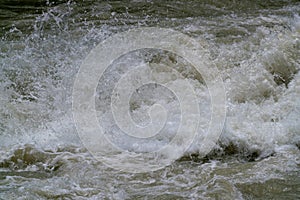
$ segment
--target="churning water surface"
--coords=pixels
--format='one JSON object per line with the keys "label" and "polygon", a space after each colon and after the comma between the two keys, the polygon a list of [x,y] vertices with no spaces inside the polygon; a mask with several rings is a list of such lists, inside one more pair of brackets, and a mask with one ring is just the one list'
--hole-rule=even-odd
{"label": "churning water surface", "polygon": [[[263,0],[187,1],[180,0],[168,1],[151,0],[99,1],[89,0],[85,1],[11,0],[0,0],[0,175],[0,199],[296,199],[300,198],[300,15],[300,2],[295,0]],[[202,137],[196,137],[189,149],[170,165],[157,171],[133,174],[113,169],[94,158],[81,142],[74,123],[72,113],[72,91],[77,72],[89,52],[101,42],[114,34],[140,27],[153,27],[170,28],[184,33],[198,41],[208,51],[224,82],[226,94],[226,117],[222,134],[212,151],[204,157],[199,153]],[[206,133],[211,115],[210,103],[211,99],[203,78],[182,58],[162,50],[145,49],[122,56],[114,63],[99,82],[96,92],[96,108],[98,116],[107,134],[113,133],[118,136],[112,124],[113,118],[106,114],[111,102],[110,97],[114,82],[119,81],[124,69],[129,70],[131,65],[148,63],[144,70],[151,70],[154,78],[167,82],[176,86],[182,78],[164,65],[173,66],[190,82],[199,101],[199,132]],[[165,126],[162,137],[154,138],[136,147],[135,142],[127,138],[117,137],[117,143],[125,149],[139,153],[154,149],[167,142],[178,127],[179,103],[170,91],[149,83],[132,94],[128,107],[133,120],[139,125],[148,125],[149,117],[145,112],[157,102],[165,106],[170,115],[169,126]]]}

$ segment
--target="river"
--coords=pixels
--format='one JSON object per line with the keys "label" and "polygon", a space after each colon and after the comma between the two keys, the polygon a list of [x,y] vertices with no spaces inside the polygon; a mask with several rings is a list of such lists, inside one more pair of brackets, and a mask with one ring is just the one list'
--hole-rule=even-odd
{"label": "river", "polygon": [[[71,1],[27,0],[0,0],[0,199],[207,199],[300,199],[300,2],[295,0],[241,0],[188,1],[178,0],[126,0],[122,1],[102,0]],[[196,136],[189,147],[183,153],[177,145],[172,147],[172,154],[177,154],[176,159],[166,166],[159,169],[140,173],[133,173],[116,169],[95,158],[78,133],[73,117],[74,83],[84,60],[99,43],[119,33],[137,28],[166,28],[181,32],[199,43],[210,56],[210,60],[219,72],[226,94],[226,117],[219,137],[209,154],[201,155],[202,136]],[[179,104],[172,92],[156,85],[146,85],[132,94],[128,109],[133,120],[142,126],[149,124],[149,116],[145,112],[157,102],[165,106],[169,114],[169,126],[165,126],[162,137],[153,138],[136,147],[134,139],[117,135],[111,114],[106,115],[111,102],[110,98],[114,82],[120,80],[124,69],[130,69],[131,65],[147,63],[144,75],[150,67],[154,77],[161,82],[165,81],[182,92],[187,91],[177,85],[185,78],[195,90],[200,112],[198,132],[206,134],[212,116],[211,97],[204,80],[183,58],[161,50],[145,49],[140,51],[131,52],[118,59],[97,86],[95,103],[98,117],[108,135],[112,134],[122,148],[137,154],[153,150],[170,141],[179,126]],[[173,66],[182,73],[182,78],[163,66]],[[124,85],[128,89],[136,89],[131,85]],[[139,81],[139,76],[133,77],[132,81]],[[114,164],[122,167],[124,162]],[[114,48],[119,48],[117,43]]]}

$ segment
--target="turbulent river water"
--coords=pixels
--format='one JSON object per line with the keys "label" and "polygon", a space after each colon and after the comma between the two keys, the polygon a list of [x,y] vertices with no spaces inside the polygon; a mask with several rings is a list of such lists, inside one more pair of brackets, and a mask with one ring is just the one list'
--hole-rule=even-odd
{"label": "turbulent river water", "polygon": [[[0,199],[300,199],[300,15],[300,2],[295,0],[248,0],[200,1],[166,0],[83,1],[13,0],[0,0]],[[135,28],[144,27],[170,28],[183,33],[201,43],[211,56],[211,60],[219,71],[225,86],[226,98],[226,120],[221,135],[211,152],[204,156],[199,151],[202,141],[201,137],[196,137],[188,150],[170,165],[158,170],[142,173],[123,172],[112,168],[95,159],[82,143],[75,127],[72,111],[72,95],[75,78],[82,63],[91,50],[104,40],[115,34]],[[97,86],[96,95],[96,109],[100,120],[108,135],[115,132],[111,116],[104,115],[110,104],[111,85],[120,75],[121,71],[137,63],[150,63],[155,77],[174,85],[178,84],[180,78],[163,66],[172,65],[182,73],[184,79],[188,79],[195,90],[201,113],[199,117],[199,131],[206,132],[211,117],[210,96],[204,81],[183,59],[169,52],[148,49],[130,53],[117,60]],[[131,138],[118,137],[117,142],[125,149],[138,153],[154,149],[162,142],[167,142],[177,128],[179,102],[175,100],[169,90],[153,85],[147,85],[132,94],[128,109],[134,121],[141,125],[147,125],[150,117],[144,112],[158,101],[175,117],[170,119],[171,126],[166,126],[163,130],[164,138],[154,138],[133,149]],[[180,147],[174,146],[174,152]]]}

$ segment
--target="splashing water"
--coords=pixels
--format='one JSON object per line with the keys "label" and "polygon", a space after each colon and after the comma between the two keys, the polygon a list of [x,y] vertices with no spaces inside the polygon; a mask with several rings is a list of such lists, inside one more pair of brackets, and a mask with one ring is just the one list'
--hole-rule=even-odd
{"label": "splashing water", "polygon": [[[262,198],[267,199],[295,199],[299,197],[300,171],[299,151],[300,145],[300,6],[298,1],[245,1],[241,2],[223,1],[175,1],[171,2],[149,1],[58,1],[29,1],[22,2],[16,1],[1,1],[0,6],[1,41],[0,52],[0,198],[7,199],[139,199],[143,198],[154,199],[250,199]],[[109,137],[118,136],[112,117],[107,111],[111,102],[110,96],[114,85],[126,71],[138,65],[143,66],[144,74],[151,70],[153,79],[157,81],[172,84],[182,92],[186,89],[179,87],[181,80],[188,80],[192,86],[199,103],[199,132],[204,133],[196,136],[188,150],[169,166],[154,172],[134,174],[114,170],[94,158],[81,142],[74,124],[72,113],[72,95],[74,82],[81,65],[89,53],[101,42],[113,35],[130,29],[153,26],[172,29],[186,34],[198,42],[211,56],[211,61],[218,68],[225,86],[226,96],[226,117],[222,134],[211,152],[204,157],[201,154],[202,136],[208,131],[211,115],[211,97],[203,77],[184,58],[165,51],[147,49],[131,52],[117,59],[108,69],[104,78],[99,80],[96,91],[95,105],[99,122],[103,125]],[[158,103],[166,109],[168,114],[168,124],[164,127],[162,135],[140,144],[133,139],[116,137],[117,142],[122,148],[139,153],[155,149],[169,141],[177,130],[180,117],[179,103],[175,95],[165,88],[154,84],[150,84],[133,91],[127,108],[133,121],[142,127],[151,124],[151,119],[147,113],[152,106]],[[123,85],[128,89],[139,81],[140,75],[131,78],[133,85]],[[170,155],[178,150],[175,146]]]}

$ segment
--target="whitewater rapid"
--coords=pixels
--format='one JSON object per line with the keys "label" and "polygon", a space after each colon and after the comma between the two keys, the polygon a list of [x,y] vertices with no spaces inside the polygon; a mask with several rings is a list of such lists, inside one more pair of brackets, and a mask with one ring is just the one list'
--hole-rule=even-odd
{"label": "whitewater rapid", "polygon": [[[87,2],[63,1],[56,3],[44,3],[40,1],[28,1],[24,8],[13,3],[4,2],[1,9],[5,13],[1,16],[0,76],[0,198],[6,199],[25,198],[125,199],[140,198],[150,195],[149,198],[187,198],[196,199],[233,198],[242,199],[263,197],[268,198],[299,198],[300,94],[300,7],[298,2],[290,1],[277,3],[256,1],[232,4],[228,1],[210,3],[188,2],[178,1],[174,3],[151,1],[101,2],[91,1]],[[136,66],[143,66],[136,72],[147,76],[151,70],[151,80],[166,83],[182,92],[187,90],[181,86],[181,81],[187,80],[195,92],[200,113],[197,134],[189,148],[183,154],[179,146],[174,146],[174,151],[170,155],[180,151],[179,159],[166,168],[147,174],[133,174],[117,171],[107,166],[93,157],[80,140],[74,121],[72,109],[72,98],[75,79],[84,60],[99,43],[117,33],[140,27],[157,27],[174,29],[192,38],[200,44],[210,56],[211,61],[217,68],[224,84],[226,96],[226,118],[221,134],[211,152],[204,156],[200,153],[204,137],[208,130],[212,114],[211,105],[211,96],[203,77],[184,58],[165,51],[149,49],[131,52],[117,59],[98,83],[95,96],[95,106],[99,123],[103,126],[108,136],[116,140],[119,146],[127,150],[139,153],[155,150],[170,141],[179,127],[180,115],[180,102],[171,91],[153,84],[146,85],[135,91],[135,82],[140,81],[138,76],[129,77],[125,82],[133,81],[129,84],[120,85],[133,92],[128,106],[128,110],[133,121],[142,127],[148,125],[151,121],[147,112],[155,104],[163,105],[168,114],[168,122],[161,135],[137,144],[138,140],[120,135],[109,110],[111,101],[110,97],[115,83],[121,79],[122,75]],[[164,120],[158,117],[157,123]]]}

